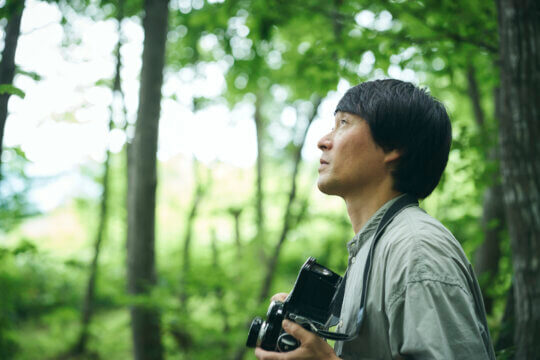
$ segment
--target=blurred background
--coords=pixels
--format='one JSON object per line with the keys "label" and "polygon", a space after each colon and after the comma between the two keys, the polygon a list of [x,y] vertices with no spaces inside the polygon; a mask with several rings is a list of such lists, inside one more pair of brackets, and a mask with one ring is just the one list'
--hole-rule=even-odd
{"label": "blurred background", "polygon": [[[0,359],[253,359],[252,351],[244,348],[248,324],[255,315],[265,315],[271,294],[290,291],[302,263],[310,256],[343,275],[347,262],[346,242],[354,235],[341,200],[322,195],[315,186],[320,153],[315,143],[332,128],[334,107],[346,90],[362,81],[392,77],[426,88],[446,105],[452,121],[454,138],[448,167],[436,191],[420,205],[453,232],[472,261],[482,285],[490,329],[499,358],[511,358],[522,336],[529,350],[540,328],[515,337],[514,307],[530,301],[538,307],[538,299],[511,288],[517,278],[512,265],[511,241],[529,241],[530,248],[514,255],[514,264],[528,264],[526,254],[538,254],[538,227],[521,236],[505,216],[505,207],[520,208],[522,219],[538,219],[536,212],[501,183],[501,152],[511,148],[498,145],[505,115],[500,85],[505,61],[499,57],[506,22],[496,20],[507,8],[503,1],[301,0],[0,0],[1,61],[0,66]],[[532,34],[520,33],[504,42],[508,47]],[[538,200],[538,183],[533,181],[527,191]]]}

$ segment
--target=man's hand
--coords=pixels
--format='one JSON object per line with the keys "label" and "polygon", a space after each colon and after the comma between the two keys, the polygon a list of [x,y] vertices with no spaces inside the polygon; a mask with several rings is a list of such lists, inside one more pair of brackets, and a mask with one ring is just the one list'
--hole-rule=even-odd
{"label": "man's hand", "polygon": [[272,296],[271,301],[279,301],[284,302],[286,299],[288,295],[288,293],[287,293],[281,292],[283,293],[278,293]]}
{"label": "man's hand", "polygon": [[260,348],[256,348],[255,355],[259,360],[281,360],[306,359],[335,360],[339,359],[335,354],[332,348],[323,339],[299,325],[289,320],[284,320],[282,324],[284,330],[295,338],[300,341],[301,346],[293,351],[283,353],[266,351]]}

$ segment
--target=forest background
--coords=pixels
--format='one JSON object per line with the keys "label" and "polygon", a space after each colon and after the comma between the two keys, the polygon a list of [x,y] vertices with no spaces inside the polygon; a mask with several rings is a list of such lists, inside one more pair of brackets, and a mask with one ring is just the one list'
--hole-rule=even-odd
{"label": "forest background", "polygon": [[342,202],[319,193],[315,185],[318,164],[317,139],[330,130],[336,102],[347,88],[365,80],[393,77],[409,81],[426,88],[446,105],[453,123],[453,142],[448,167],[438,188],[421,206],[447,226],[461,242],[481,282],[491,332],[498,358],[533,359],[540,349],[540,283],[540,52],[540,5],[534,1],[450,1],[180,0],[0,0],[0,30],[3,38],[0,68],[0,359],[253,359],[244,346],[250,318],[265,314],[269,298],[274,292],[289,291],[303,262],[309,255],[343,275],[346,265],[346,243],[353,235]]}

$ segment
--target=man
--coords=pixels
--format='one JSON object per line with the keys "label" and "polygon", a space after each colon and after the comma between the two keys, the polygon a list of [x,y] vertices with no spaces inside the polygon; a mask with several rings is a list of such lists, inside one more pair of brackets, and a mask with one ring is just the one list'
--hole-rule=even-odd
{"label": "man", "polygon": [[[377,228],[387,210],[403,198],[422,199],[428,196],[437,185],[447,163],[451,140],[451,125],[444,106],[424,91],[409,83],[391,79],[366,82],[352,88],[341,99],[335,111],[335,127],[317,143],[322,152],[319,170],[318,187],[323,193],[343,197],[356,236],[347,244],[349,257],[344,294],[337,331],[358,336],[347,342],[336,342],[334,349],[318,336],[287,320],[283,322],[284,329],[300,341],[302,346],[289,353],[270,352],[257,348],[255,354],[261,360],[284,359],[495,359],[477,279],[459,243],[443,225],[414,204],[398,210],[378,239],[373,251],[368,279],[364,322],[358,326],[359,313],[366,260]],[[272,298],[283,300],[286,294],[281,293]]]}

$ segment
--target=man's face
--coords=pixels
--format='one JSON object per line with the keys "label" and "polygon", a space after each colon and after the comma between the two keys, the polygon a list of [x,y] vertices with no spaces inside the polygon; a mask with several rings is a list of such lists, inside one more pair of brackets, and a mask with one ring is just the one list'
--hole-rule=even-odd
{"label": "man's face", "polygon": [[387,156],[381,147],[377,146],[372,137],[368,123],[359,116],[345,112],[337,112],[335,116],[335,125],[331,132],[321,138],[318,143],[318,147],[322,150],[319,171],[318,186],[321,191],[330,195],[337,195],[345,198],[350,195],[365,193],[381,182],[385,177],[389,175],[389,171],[386,165]]}

